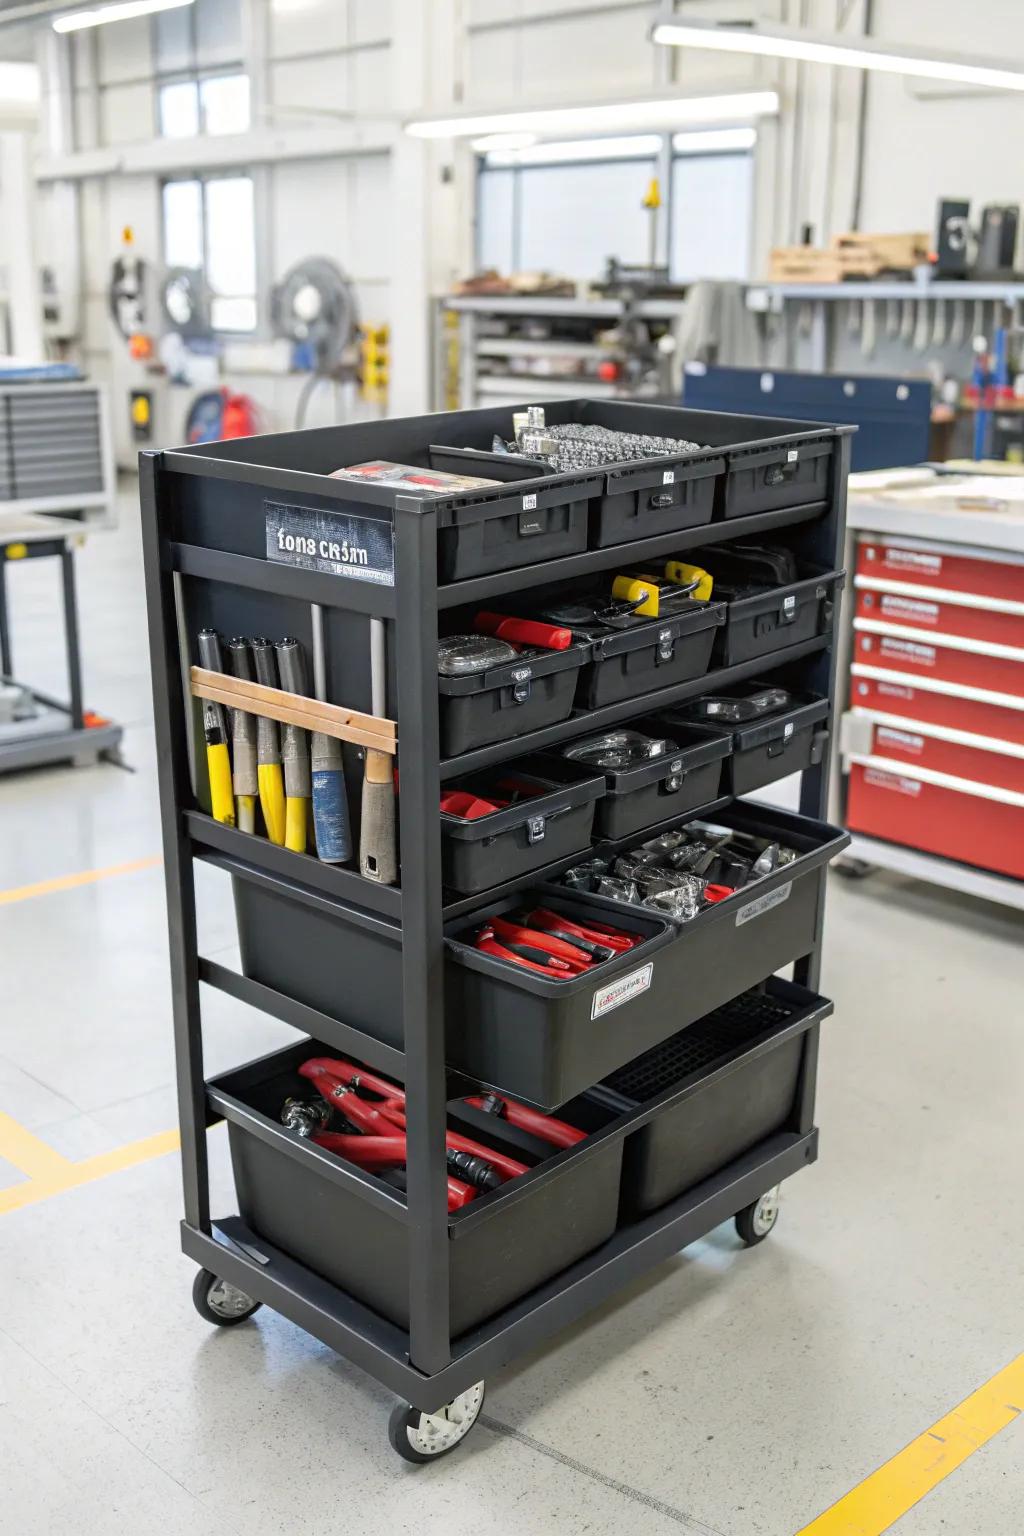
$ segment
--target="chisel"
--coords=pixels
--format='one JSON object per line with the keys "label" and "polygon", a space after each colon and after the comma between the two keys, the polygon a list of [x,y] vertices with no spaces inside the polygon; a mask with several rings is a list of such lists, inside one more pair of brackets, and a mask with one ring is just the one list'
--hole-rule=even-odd
{"label": "chisel", "polygon": [[[361,809],[360,871],[365,878],[387,885],[394,884],[398,874],[393,766],[391,754],[376,749],[366,748]],[[384,622],[378,619],[370,619],[371,706],[374,716],[383,717],[386,711],[386,659]]]}
{"label": "chisel", "polygon": [[[317,854],[321,861],[340,864],[348,862],[353,854],[342,748],[339,739],[320,732],[313,732],[311,738],[311,766],[312,804]],[[323,616],[321,606],[315,603],[311,606],[313,626],[313,673],[314,697],[321,702],[326,702],[326,672],[323,635]]]}
{"label": "chisel", "polygon": [[[232,790],[232,772],[228,746],[225,714],[222,705],[203,698],[202,708],[212,815],[215,820],[230,826],[235,826],[235,808]],[[204,628],[198,635],[198,651],[201,664],[205,669],[216,672],[223,672],[219,637],[216,631]]]}
{"label": "chisel", "polygon": [[[277,722],[260,714],[257,718],[257,776],[259,796],[268,838],[274,845],[283,846],[285,842],[286,822],[285,799]],[[257,680],[262,686],[278,688],[277,666],[273,646],[267,638],[259,637],[253,640],[252,647]]]}
{"label": "chisel", "polygon": [[[257,718],[243,709],[234,709],[232,713],[233,788],[234,788],[238,829],[251,834],[255,833],[255,806],[258,790],[256,737],[257,731]],[[248,641],[240,636],[228,642],[227,648],[232,674],[240,680],[255,681],[251,652]]]}
{"label": "chisel", "polygon": [[[282,729],[282,750],[286,821],[285,846],[292,851],[305,852],[306,844],[308,808],[312,793],[309,743],[306,732],[300,727],[285,723]],[[282,689],[305,698],[307,689],[303,652],[298,640],[287,638],[274,644]]]}

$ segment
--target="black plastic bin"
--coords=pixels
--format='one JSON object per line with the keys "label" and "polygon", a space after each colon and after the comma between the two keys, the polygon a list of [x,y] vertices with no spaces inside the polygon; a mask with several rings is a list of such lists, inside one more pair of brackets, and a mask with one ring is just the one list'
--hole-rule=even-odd
{"label": "black plastic bin", "polygon": [[[716,800],[721,795],[725,760],[732,749],[728,738],[714,738],[682,727],[669,732],[678,750],[625,769],[602,769],[606,792],[595,808],[594,831],[598,837],[616,840],[638,833],[665,820],[695,810]],[[641,719],[630,723],[631,727],[645,734],[665,735],[662,722]]]}
{"label": "black plastic bin", "polygon": [[605,792],[604,774],[580,772],[574,780],[563,771],[552,778],[541,763],[529,761],[487,771],[445,786],[446,790],[467,790],[483,798],[510,799],[514,802],[486,816],[469,819],[441,811],[443,877],[446,886],[464,894],[474,894],[527,874],[541,866],[589,848],[596,804]]}
{"label": "black plastic bin", "polygon": [[722,511],[726,519],[778,509],[793,508],[827,500],[835,438],[823,436],[804,441],[745,447],[729,452]]}
{"label": "black plastic bin", "polygon": [[[845,572],[816,573],[784,586],[775,587],[727,602],[725,624],[718,634],[715,655],[716,666],[727,667],[766,657],[777,651],[829,633],[832,628],[837,590],[841,589]],[[699,560],[700,553],[692,558]]]}
{"label": "black plastic bin", "polygon": [[[409,1272],[408,1229],[400,1217],[367,1201],[354,1186],[345,1163],[281,1126],[280,1105],[289,1095],[311,1098],[309,1085],[295,1070],[307,1057],[334,1052],[312,1040],[305,1040],[211,1081],[206,1092],[214,1109],[226,1118],[240,1216],[256,1234],[402,1328],[409,1323]],[[613,1138],[581,1161],[560,1153],[561,1171],[526,1195],[525,1186],[536,1176],[532,1170],[506,1188],[523,1187],[514,1201],[503,1200],[501,1190],[479,1197],[449,1217],[452,1335],[459,1335],[505,1308],[604,1242],[616,1227],[622,1147],[622,1138]],[[614,1111],[592,1103],[578,1128],[590,1131],[614,1118]],[[486,1141],[475,1125],[461,1123],[458,1104],[450,1106],[450,1125]],[[527,1163],[532,1159],[519,1148],[512,1153]]]}
{"label": "black plastic bin", "polygon": [[577,708],[595,709],[701,677],[710,665],[716,633],[726,620],[725,604],[693,602],[677,615],[655,619],[619,630],[611,629],[591,642],[590,658],[580,675],[576,698]]}
{"label": "black plastic bin", "polygon": [[626,1138],[620,1218],[627,1223],[646,1215],[717,1172],[772,1135],[787,1128],[793,1119],[807,1032],[833,1012],[831,1002],[795,984],[775,978],[736,997],[617,1071],[591,1095],[622,1114],[667,1101],[655,1116]]}
{"label": "black plastic bin", "polygon": [[607,491],[595,503],[591,523],[591,546],[601,548],[710,524],[714,511],[716,486],[725,469],[724,458],[712,458],[672,466],[651,468],[642,462],[609,469],[607,473]]}
{"label": "black plastic bin", "polygon": [[441,751],[448,758],[565,721],[571,713],[580,670],[589,655],[589,644],[575,644],[562,651],[535,651],[482,672],[458,677],[439,676]]}
{"label": "black plastic bin", "polygon": [[[709,739],[717,739],[728,743],[729,751],[727,774],[728,793],[738,796],[745,795],[821,762],[829,739],[829,729],[823,724],[828,718],[830,707],[828,697],[802,694],[792,696],[793,704],[759,720],[737,725],[696,722],[691,718],[700,701],[665,712],[660,718],[667,732],[685,727]],[[752,682],[722,691],[724,696],[744,696],[772,686],[769,682]]]}

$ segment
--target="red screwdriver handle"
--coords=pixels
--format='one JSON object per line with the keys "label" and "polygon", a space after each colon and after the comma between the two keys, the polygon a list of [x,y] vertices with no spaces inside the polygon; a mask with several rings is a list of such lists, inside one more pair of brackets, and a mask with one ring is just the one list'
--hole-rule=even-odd
{"label": "red screwdriver handle", "polygon": [[573,636],[570,629],[537,621],[506,616],[488,611],[479,611],[473,621],[476,632],[496,636],[510,643],[560,651],[568,648],[572,643]]}

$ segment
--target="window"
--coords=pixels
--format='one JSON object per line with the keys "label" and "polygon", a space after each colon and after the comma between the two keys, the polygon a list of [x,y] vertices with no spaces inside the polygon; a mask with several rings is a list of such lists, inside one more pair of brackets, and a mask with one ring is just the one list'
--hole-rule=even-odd
{"label": "window", "polygon": [[258,321],[253,180],[246,174],[167,181],[163,187],[163,234],[165,264],[203,269],[210,294],[210,320],[214,332],[247,333],[255,331]]}
{"label": "window", "polygon": [[673,281],[685,283],[703,278],[745,280],[750,277],[752,204],[753,200],[753,157],[748,153],[681,155],[673,159],[670,220],[671,259],[669,272]]}
{"label": "window", "polygon": [[201,133],[213,136],[246,132],[250,125],[249,77],[242,72],[195,79],[171,81],[160,85],[158,96],[160,131],[162,136],[172,138],[191,137]]}

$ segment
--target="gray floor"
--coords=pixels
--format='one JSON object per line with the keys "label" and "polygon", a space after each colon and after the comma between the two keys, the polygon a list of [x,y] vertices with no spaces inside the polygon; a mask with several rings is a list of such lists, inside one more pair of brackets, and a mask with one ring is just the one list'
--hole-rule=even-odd
{"label": "gray floor", "polygon": [[[169,1536],[301,1536],[321,1529],[554,1533],[688,1530],[728,1536],[789,1536],[1019,1354],[1024,1231],[1019,1215],[1024,1132],[1021,923],[998,910],[878,876],[859,886],[832,879],[824,987],[838,1004],[822,1045],[821,1162],[787,1188],[781,1224],[769,1243],[749,1253],[723,1228],[488,1385],[487,1420],[457,1455],[419,1475],[399,1463],[384,1441],[389,1396],[291,1325],[267,1313],[238,1331],[211,1332],[190,1306],[191,1265],[176,1250],[179,1192],[176,1159],[168,1155],[0,1217],[0,1512],[0,1528],[25,1535],[134,1536],[153,1525]],[[0,907],[0,1108],[70,1158],[85,1158],[173,1125],[170,1013],[160,868],[153,867]],[[137,771],[51,769],[0,781],[0,892],[65,874],[144,858],[159,851],[136,514],[126,494],[119,531],[94,538],[79,561],[89,704],[127,724],[125,754]],[[899,1522],[900,1536],[1019,1536],[1024,1425],[1016,1423]],[[60,687],[55,590],[42,565],[13,572],[12,595],[21,665],[41,685]],[[288,1030],[217,996],[207,1010],[210,1067],[240,1062],[288,1037]],[[232,919],[214,871],[201,889],[206,952],[232,955]],[[233,1207],[222,1129],[211,1132],[217,1212]],[[0,1191],[23,1176],[0,1161]]]}

